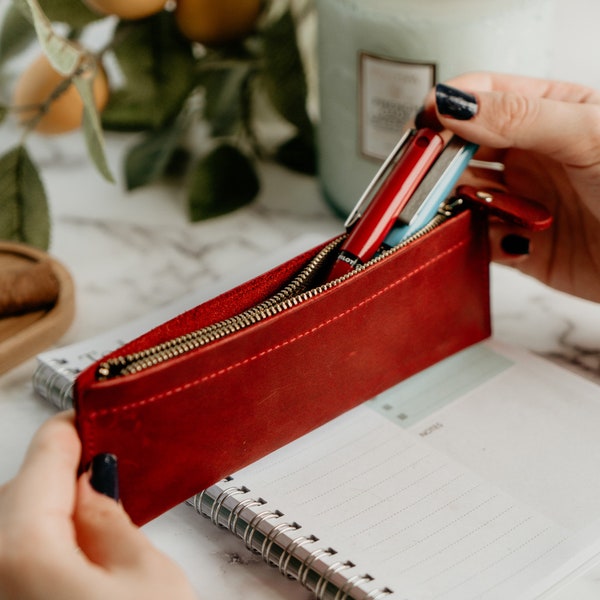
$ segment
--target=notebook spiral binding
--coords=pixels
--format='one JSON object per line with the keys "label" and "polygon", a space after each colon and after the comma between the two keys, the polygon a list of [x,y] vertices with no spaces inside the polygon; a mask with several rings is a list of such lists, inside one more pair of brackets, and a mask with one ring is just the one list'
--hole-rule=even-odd
{"label": "notebook spiral binding", "polygon": [[67,359],[55,358],[43,363],[38,357],[38,365],[32,379],[34,391],[50,402],[60,410],[65,410],[73,407],[73,390],[74,380],[80,370],[71,368]]}
{"label": "notebook spiral binding", "polygon": [[248,549],[260,555],[267,564],[277,567],[281,574],[295,580],[312,592],[318,600],[380,600],[391,597],[394,593],[388,588],[378,588],[370,574],[355,574],[348,577],[340,576],[342,572],[356,569],[354,562],[341,560],[328,564],[324,562],[338,553],[332,548],[312,547],[320,541],[317,537],[300,533],[302,526],[295,522],[275,521],[284,517],[283,513],[266,507],[267,503],[264,499],[248,496],[251,492],[247,487],[235,485],[230,477],[222,482],[228,487],[214,486],[201,492],[187,502],[190,506],[217,526],[225,528],[241,539]]}

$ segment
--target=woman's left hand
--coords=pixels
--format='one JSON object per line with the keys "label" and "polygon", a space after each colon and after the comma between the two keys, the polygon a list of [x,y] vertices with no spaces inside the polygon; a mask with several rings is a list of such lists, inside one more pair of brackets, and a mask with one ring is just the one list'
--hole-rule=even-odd
{"label": "woman's left hand", "polygon": [[81,448],[72,415],[62,414],[51,419],[40,428],[30,446],[21,469],[15,478],[0,487],[0,598],[26,600],[58,599],[121,600],[136,598],[147,600],[191,600],[196,597],[185,575],[171,560],[156,549],[144,535],[130,520],[120,505],[112,499],[97,492],[91,487],[88,473],[76,478]]}

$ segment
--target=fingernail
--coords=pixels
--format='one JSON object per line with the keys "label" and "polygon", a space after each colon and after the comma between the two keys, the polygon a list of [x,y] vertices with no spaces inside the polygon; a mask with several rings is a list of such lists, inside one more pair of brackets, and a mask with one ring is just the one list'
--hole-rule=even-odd
{"label": "fingernail", "polygon": [[422,128],[427,128],[432,129],[436,131],[441,131],[442,127],[433,108],[428,109],[424,106],[419,109],[415,115],[414,120],[415,127],[419,129]]}
{"label": "fingernail", "polygon": [[440,114],[454,118],[458,120],[469,120],[477,114],[478,108],[477,100],[475,96],[452,87],[441,83],[436,85],[436,104]]}
{"label": "fingernail", "polygon": [[510,255],[528,255],[530,251],[530,240],[522,236],[514,234],[510,234],[501,239],[501,247],[504,252]]}
{"label": "fingernail", "polygon": [[92,459],[91,466],[91,471],[90,484],[96,491],[109,497],[117,501],[119,500],[118,470],[117,457],[111,454],[99,454]]}
{"label": "fingernail", "polygon": [[424,125],[426,116],[425,112],[425,108],[426,107],[422,106],[417,110],[415,117],[414,118],[415,126],[418,128],[422,128],[426,125]]}

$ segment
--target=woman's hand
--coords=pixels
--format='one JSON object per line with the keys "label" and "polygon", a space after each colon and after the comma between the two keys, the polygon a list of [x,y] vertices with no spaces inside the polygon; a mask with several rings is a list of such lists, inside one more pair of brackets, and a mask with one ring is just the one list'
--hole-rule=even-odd
{"label": "woman's hand", "polygon": [[554,216],[553,226],[548,231],[533,233],[505,224],[493,223],[490,233],[494,260],[511,265],[555,288],[600,303],[600,92],[575,84],[491,73],[472,73],[455,78],[436,88],[429,97],[417,121],[420,126],[439,124],[466,139],[481,145],[476,158],[504,163],[504,171],[498,172],[470,168],[462,182],[487,187],[500,187],[544,204]]}
{"label": "woman's hand", "polygon": [[118,503],[92,489],[87,473],[76,478],[81,448],[71,415],[64,414],[53,418],[43,425],[33,439],[21,469],[14,479],[0,487],[0,599],[34,600],[50,598],[67,599],[129,600],[133,598],[191,600],[195,595],[183,573],[171,560],[154,548],[140,530],[134,526]]}

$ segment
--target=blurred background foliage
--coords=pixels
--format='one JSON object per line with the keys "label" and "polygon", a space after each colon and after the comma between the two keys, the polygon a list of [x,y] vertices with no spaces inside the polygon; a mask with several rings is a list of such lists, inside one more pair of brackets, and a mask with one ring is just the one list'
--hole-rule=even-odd
{"label": "blurred background foliage", "polygon": [[[10,86],[1,78],[0,121],[17,122],[22,135],[16,145],[0,156],[0,239],[22,241],[46,249],[49,242],[50,220],[43,182],[26,146],[30,135],[56,135],[81,127],[91,159],[103,177],[114,180],[105,155],[104,136],[107,131],[136,132],[122,164],[125,185],[129,191],[165,179],[185,187],[191,221],[196,221],[227,213],[252,201],[261,189],[257,160],[274,160],[291,169],[308,174],[315,172],[315,137],[307,106],[308,86],[302,54],[298,44],[298,28],[312,14],[311,0],[292,5],[292,0],[36,0],[11,0],[0,27],[0,74],[7,65],[25,55],[40,53],[36,60],[26,63]],[[101,48],[86,48],[86,32],[106,20],[109,32]],[[283,135],[274,140],[261,125],[265,120],[277,123]]]}

